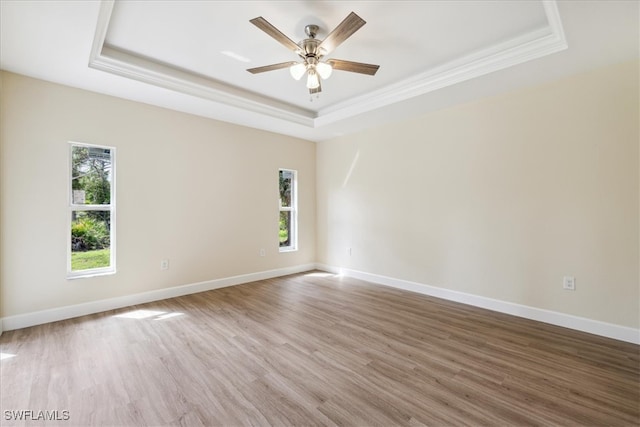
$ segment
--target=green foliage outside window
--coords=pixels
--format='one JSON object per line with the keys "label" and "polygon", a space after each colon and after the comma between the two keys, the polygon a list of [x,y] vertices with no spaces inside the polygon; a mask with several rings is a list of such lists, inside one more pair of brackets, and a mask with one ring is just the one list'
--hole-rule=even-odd
{"label": "green foliage outside window", "polygon": [[[292,193],[292,185],[293,175],[292,171],[284,170],[279,170],[279,183],[280,205],[281,207],[290,208],[292,207]],[[279,247],[287,247],[291,245],[291,210],[280,210],[279,227]]]}
{"label": "green foliage outside window", "polygon": [[290,222],[289,220],[290,216],[290,212],[280,212],[279,231],[279,246],[289,246],[289,231],[290,225],[289,227]]}
{"label": "green foliage outside window", "polygon": [[[72,147],[71,156],[72,164],[71,191],[72,203],[79,207],[72,210],[71,235],[71,245],[72,271],[104,267],[111,265],[109,256],[111,241],[111,190],[112,154],[110,149],[99,147],[77,145]],[[92,207],[84,210],[82,206]],[[96,208],[104,205],[104,209]]]}
{"label": "green foliage outside window", "polygon": [[111,190],[110,176],[111,166],[110,150],[93,147],[80,147],[76,146],[73,150],[72,159],[72,189],[77,190],[84,191],[85,199],[84,204],[102,205],[106,205],[110,204]]}
{"label": "green foliage outside window", "polygon": [[106,221],[94,217],[90,214],[101,213],[103,212],[82,212],[76,214],[76,219],[72,221],[71,231],[72,237],[72,249],[75,251],[83,251],[110,248],[110,230],[108,229]]}

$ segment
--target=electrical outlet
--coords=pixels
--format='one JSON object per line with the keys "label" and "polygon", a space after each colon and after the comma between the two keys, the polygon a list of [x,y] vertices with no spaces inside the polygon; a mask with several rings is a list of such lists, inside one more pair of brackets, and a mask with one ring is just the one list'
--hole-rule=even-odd
{"label": "electrical outlet", "polygon": [[563,289],[568,290],[575,291],[576,287],[575,277],[569,276],[565,276],[563,279]]}
{"label": "electrical outlet", "polygon": [[352,254],[352,249],[353,248],[349,247],[348,246],[347,251],[348,256],[351,256]]}
{"label": "electrical outlet", "polygon": [[266,252],[264,248],[261,248],[259,251],[259,256],[263,257],[266,256]]}
{"label": "electrical outlet", "polygon": [[161,259],[160,266],[161,270],[168,270],[169,268],[169,260],[167,259],[163,259],[162,261]]}

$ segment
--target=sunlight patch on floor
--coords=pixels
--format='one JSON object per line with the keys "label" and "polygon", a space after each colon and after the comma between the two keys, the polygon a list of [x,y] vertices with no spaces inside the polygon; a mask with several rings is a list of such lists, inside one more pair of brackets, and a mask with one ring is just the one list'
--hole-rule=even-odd
{"label": "sunlight patch on floor", "polygon": [[177,312],[170,312],[151,310],[145,310],[141,309],[115,315],[113,316],[118,318],[139,319],[144,319],[155,318],[152,320],[162,320],[174,317],[185,315],[185,313]]}
{"label": "sunlight patch on floor", "polygon": [[305,276],[310,277],[333,277],[334,275],[333,273],[323,272],[311,272],[313,273],[309,273],[305,274]]}
{"label": "sunlight patch on floor", "polygon": [[116,315],[114,317],[124,318],[137,319],[143,319],[162,315],[167,313],[162,311],[144,310],[137,310],[133,311]]}
{"label": "sunlight patch on floor", "polygon": [[178,316],[180,316],[184,315],[184,313],[178,312],[172,312],[168,313],[160,315],[153,320],[161,320]]}

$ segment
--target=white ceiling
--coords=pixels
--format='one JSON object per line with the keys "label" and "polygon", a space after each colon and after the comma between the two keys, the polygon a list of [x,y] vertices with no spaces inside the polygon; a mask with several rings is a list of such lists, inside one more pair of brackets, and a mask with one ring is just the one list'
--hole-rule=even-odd
{"label": "white ceiling", "polygon": [[[0,65],[2,69],[58,83],[293,136],[319,141],[387,122],[611,64],[639,57],[639,5],[637,1],[544,1],[540,0],[450,1],[50,1],[0,1]],[[336,70],[323,85],[323,93],[311,99],[303,81],[294,81],[286,69],[253,75],[245,69],[294,60],[298,57],[248,21],[261,15],[295,42],[304,38],[304,25],[319,24],[321,40],[353,10],[368,22],[327,57],[381,65],[375,77]]]}

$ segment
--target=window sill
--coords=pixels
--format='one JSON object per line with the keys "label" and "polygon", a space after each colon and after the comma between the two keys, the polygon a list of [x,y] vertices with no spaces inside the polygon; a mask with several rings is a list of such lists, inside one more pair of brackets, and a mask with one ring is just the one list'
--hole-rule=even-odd
{"label": "window sill", "polygon": [[298,249],[294,247],[283,247],[279,248],[279,250],[280,253],[287,252],[296,252]]}
{"label": "window sill", "polygon": [[96,271],[84,273],[80,273],[68,274],[67,276],[67,280],[72,280],[90,278],[102,276],[116,275],[116,271],[114,270],[110,270],[108,271]]}

